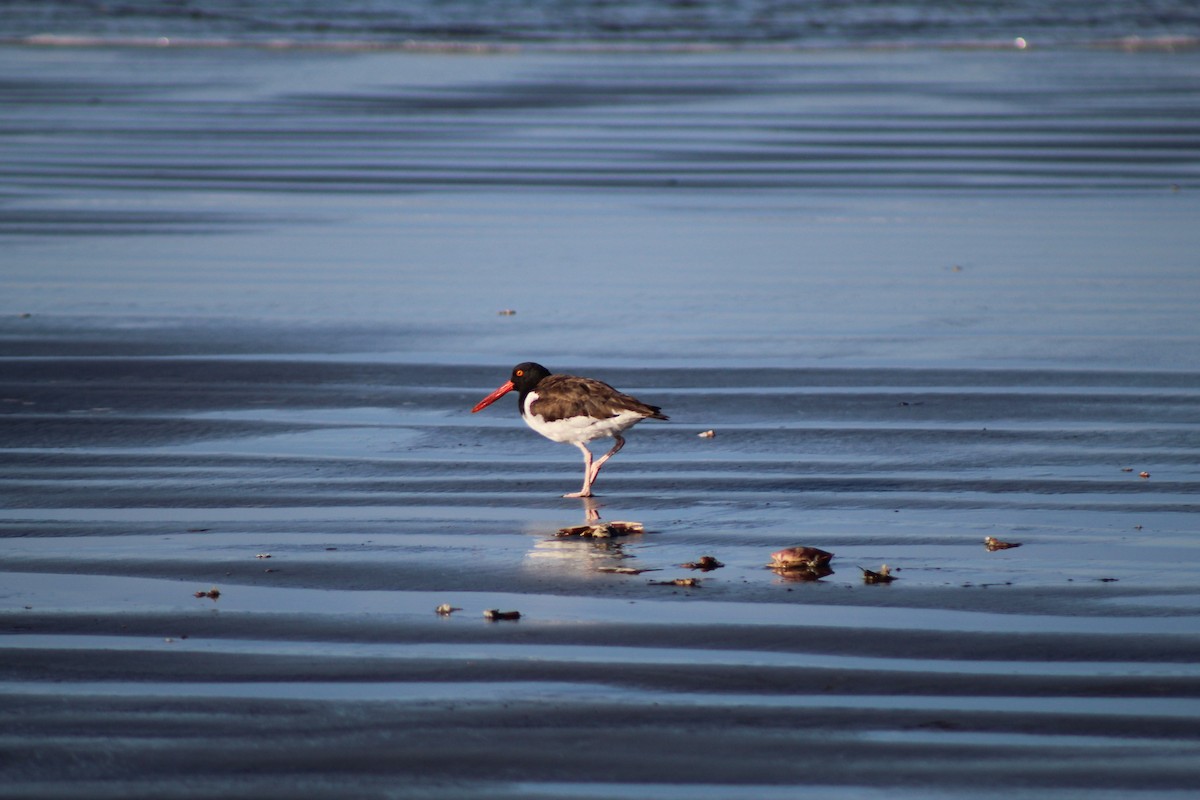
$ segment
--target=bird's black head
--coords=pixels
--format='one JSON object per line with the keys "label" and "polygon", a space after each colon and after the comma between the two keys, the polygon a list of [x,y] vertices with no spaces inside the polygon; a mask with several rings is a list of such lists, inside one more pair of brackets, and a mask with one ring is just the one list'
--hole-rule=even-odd
{"label": "bird's black head", "polygon": [[533,362],[525,362],[514,367],[510,379],[476,404],[472,409],[472,413],[478,412],[494,403],[501,397],[515,389],[519,392],[519,407],[523,407],[526,397],[540,381],[552,373],[543,366]]}
{"label": "bird's black head", "polygon": [[546,367],[534,362],[524,362],[514,367],[510,379],[513,385],[523,396],[534,387],[544,378],[552,374]]}

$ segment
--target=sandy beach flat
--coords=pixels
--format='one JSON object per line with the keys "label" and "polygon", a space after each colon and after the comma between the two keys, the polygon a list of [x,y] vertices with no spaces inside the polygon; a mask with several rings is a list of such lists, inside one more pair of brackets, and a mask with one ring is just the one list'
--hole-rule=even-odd
{"label": "sandy beach flat", "polygon": [[[1,48],[5,198],[0,237],[0,797],[928,798],[941,797],[1184,798],[1200,779],[1200,538],[1200,324],[1196,54],[1102,50],[444,54],[195,48]],[[672,421],[640,424],[597,482],[595,503],[559,497],[578,486],[578,453],[529,432],[507,400],[476,416],[469,408],[524,359],[602,379],[664,409]],[[766,569],[771,552],[799,544],[834,552],[833,573],[816,580]],[[644,522],[646,532],[607,540],[556,536],[588,516]],[[886,564],[897,581],[867,586],[862,571]],[[704,574],[680,566],[707,554],[725,565]],[[485,610],[520,611],[519,621],[487,621]],[[1022,545],[989,552],[987,536]]]}

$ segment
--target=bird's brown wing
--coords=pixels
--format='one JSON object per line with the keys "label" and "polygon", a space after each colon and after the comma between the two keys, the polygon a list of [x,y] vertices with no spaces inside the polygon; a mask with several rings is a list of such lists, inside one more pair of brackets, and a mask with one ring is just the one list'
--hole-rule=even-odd
{"label": "bird's brown wing", "polygon": [[620,392],[602,381],[577,376],[557,374],[544,378],[535,389],[539,397],[530,409],[548,421],[552,421],[582,415],[603,419],[619,415],[622,411],[632,411],[645,417],[666,420],[659,407],[646,404],[631,396]]}

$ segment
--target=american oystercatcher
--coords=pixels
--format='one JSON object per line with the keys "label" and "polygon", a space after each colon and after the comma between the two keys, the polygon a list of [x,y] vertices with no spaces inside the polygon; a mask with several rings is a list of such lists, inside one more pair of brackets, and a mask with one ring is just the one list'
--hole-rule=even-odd
{"label": "american oystercatcher", "polygon": [[[553,374],[541,364],[525,362],[514,367],[510,379],[482,400],[472,409],[472,413],[480,411],[514,389],[519,390],[519,407],[523,420],[535,431],[553,441],[574,444],[584,453],[584,481],[581,491],[562,495],[566,497],[592,497],[591,488],[602,466],[624,446],[625,440],[621,434],[624,430],[647,418],[666,420],[659,407],[646,404],[598,380],[563,374]],[[616,443],[605,455],[593,462],[593,454],[585,443],[604,437],[612,437]]]}

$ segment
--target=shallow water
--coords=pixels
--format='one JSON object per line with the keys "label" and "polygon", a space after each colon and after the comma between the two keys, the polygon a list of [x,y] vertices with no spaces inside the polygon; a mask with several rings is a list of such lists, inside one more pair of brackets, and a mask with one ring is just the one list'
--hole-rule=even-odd
{"label": "shallow water", "polygon": [[[52,753],[9,772],[16,790],[95,794],[97,775],[126,791],[167,791],[178,778],[157,778],[141,747],[111,736],[137,721],[141,736],[162,742],[197,792],[263,791],[225,761],[232,749],[281,766],[272,789],[321,794],[323,781],[351,781],[363,794],[389,795],[371,776],[418,781],[429,794],[529,795],[510,775],[556,797],[585,791],[614,797],[632,779],[687,786],[699,756],[713,782],[742,797],[806,781],[815,768],[832,787],[860,786],[865,763],[885,770],[899,795],[1009,788],[1101,796],[1115,786],[1166,797],[1189,779],[1195,762],[1200,598],[1192,578],[1200,394],[1185,374],[922,370],[612,370],[615,377],[677,414],[671,423],[642,425],[599,481],[601,515],[645,521],[650,532],[609,542],[563,541],[554,531],[584,519],[584,501],[557,498],[577,482],[577,457],[533,437],[506,407],[486,418],[466,413],[494,370],[445,366],[435,373],[358,363],[163,357],[21,360],[19,386],[54,388],[4,419],[6,437],[3,676],[8,719],[26,733],[6,746],[20,756],[32,741]],[[764,568],[773,549],[803,542],[835,551],[834,573],[817,582],[793,582]],[[693,589],[652,584],[694,574],[677,566],[705,553],[725,562]],[[604,768],[563,750],[562,737],[604,741]],[[863,586],[858,568],[891,564],[899,579],[890,586]],[[84,397],[111,410],[30,410]],[[81,766],[64,777],[32,765],[61,766],[58,747]],[[485,622],[486,608],[522,611],[519,622]],[[1023,543],[1014,550],[986,552],[985,535]],[[653,570],[637,576],[598,572],[612,565]],[[441,602],[463,609],[445,619],[432,612]],[[295,773],[298,752],[317,774]],[[217,600],[192,596],[217,586]]]}
{"label": "shallow water", "polygon": [[[906,52],[456,55],[0,47],[5,83],[0,344],[0,695],[1,796],[357,795],[362,796],[773,796],[793,792],[900,796],[1184,796],[1197,779],[1197,498],[1200,479],[1197,60],[1194,54],[1089,52]],[[468,409],[526,358],[598,377],[665,408],[671,422],[641,424],[596,484],[603,518],[644,521],[648,533],[609,542],[562,541],[555,530],[583,522],[578,453],[535,437],[506,400],[475,416]],[[764,568],[771,551],[800,543],[834,551],[834,573],[818,581],[791,581]],[[896,569],[893,585],[863,585],[859,567]],[[678,566],[708,553],[726,566],[698,576]],[[487,608],[521,610],[519,622],[485,622]],[[618,565],[654,570],[631,576],[598,571]],[[984,536],[1022,543],[988,553]],[[652,583],[699,576],[694,589]]]}
{"label": "shallow water", "polygon": [[7,3],[4,30],[9,36],[55,41],[78,38],[93,40],[163,39],[214,42],[258,42],[272,45],[337,43],[379,46],[433,43],[504,46],[673,46],[751,45],[764,46],[925,45],[1011,42],[1016,36],[1035,43],[1068,44],[1141,41],[1194,42],[1200,35],[1200,12],[1188,0],[1161,0],[1133,5],[1115,0],[1065,0],[1050,6],[1030,0],[1009,0],[1002,5],[940,0],[908,0],[901,2],[835,3],[697,0],[681,3],[628,0],[616,3],[599,0],[548,0],[534,4],[489,0],[412,0],[402,3],[356,0],[331,3],[306,0],[262,0],[251,5],[233,0],[191,0],[183,4],[129,0],[119,3],[82,3],[59,0]]}

